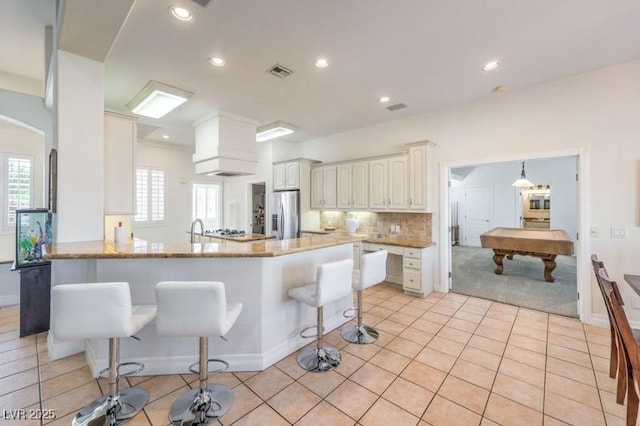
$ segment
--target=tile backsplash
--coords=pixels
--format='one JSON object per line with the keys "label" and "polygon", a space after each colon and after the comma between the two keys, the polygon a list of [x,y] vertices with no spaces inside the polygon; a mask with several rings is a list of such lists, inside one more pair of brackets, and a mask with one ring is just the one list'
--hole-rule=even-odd
{"label": "tile backsplash", "polygon": [[[431,241],[432,217],[432,213],[410,213],[364,212],[352,212],[357,215],[359,226],[357,230],[358,233],[378,234],[382,236],[396,236],[405,239],[415,239]],[[346,230],[346,221],[348,212],[340,211],[321,211],[320,216],[320,226],[323,228],[331,225],[340,230]],[[396,225],[400,226],[398,233],[394,230]]]}

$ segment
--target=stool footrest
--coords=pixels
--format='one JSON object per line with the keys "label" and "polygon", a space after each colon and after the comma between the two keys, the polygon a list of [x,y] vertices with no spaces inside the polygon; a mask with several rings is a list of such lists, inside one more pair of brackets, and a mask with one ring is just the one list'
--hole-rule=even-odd
{"label": "stool footrest", "polygon": [[344,318],[353,318],[357,315],[358,311],[358,308],[356,307],[350,307],[352,308],[345,309],[342,314]]}
{"label": "stool footrest", "polygon": [[[306,327],[301,330],[299,334],[302,338],[317,338],[317,326],[315,325],[313,326]],[[314,334],[305,334],[305,333],[310,330],[314,330]],[[322,329],[323,331],[324,334],[324,325]]]}
{"label": "stool footrest", "polygon": [[[215,373],[222,372],[226,371],[229,367],[229,365],[226,361],[219,359],[213,359],[213,358],[207,360],[207,365],[214,362],[222,364],[223,365],[219,368],[206,371],[209,373]],[[189,366],[189,371],[190,371],[195,374],[199,374],[200,372],[198,367],[199,367],[200,362],[198,361]]]}
{"label": "stool footrest", "polygon": [[[126,377],[135,374],[140,373],[144,368],[144,364],[141,362],[135,362],[127,362],[119,363],[116,368],[117,368],[118,376],[121,377]],[[101,378],[108,378],[109,367],[107,367],[99,372],[98,375]],[[130,366],[137,366],[136,370],[129,371],[123,374],[120,371],[121,367],[128,367]]]}

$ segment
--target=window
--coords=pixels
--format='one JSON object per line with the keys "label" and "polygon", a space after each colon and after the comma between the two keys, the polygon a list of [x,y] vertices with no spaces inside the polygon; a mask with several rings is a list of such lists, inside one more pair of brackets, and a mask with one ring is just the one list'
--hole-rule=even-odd
{"label": "window", "polygon": [[213,230],[218,229],[222,226],[221,202],[222,196],[222,184],[218,183],[208,184],[203,184],[193,183],[193,219],[199,218],[203,220],[205,229]]}
{"label": "window", "polygon": [[164,170],[141,167],[137,167],[136,172],[136,214],[134,218],[135,222],[161,222],[165,220],[165,174]]}
{"label": "window", "polygon": [[16,209],[30,208],[33,203],[33,166],[34,160],[32,156],[7,153],[0,153],[0,166],[2,169],[2,173],[0,193],[1,196],[0,205],[2,209],[2,219],[0,223],[3,231],[8,231],[14,230],[16,222]]}

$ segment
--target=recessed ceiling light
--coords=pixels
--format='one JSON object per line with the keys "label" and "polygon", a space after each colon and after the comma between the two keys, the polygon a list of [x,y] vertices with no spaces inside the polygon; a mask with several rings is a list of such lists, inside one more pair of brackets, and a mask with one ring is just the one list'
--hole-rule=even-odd
{"label": "recessed ceiling light", "polygon": [[182,7],[178,7],[172,6],[170,7],[169,8],[169,13],[175,18],[181,21],[188,22],[193,20],[193,14],[187,9]]}
{"label": "recessed ceiling light", "polygon": [[492,89],[492,92],[502,92],[506,90],[506,86],[502,85],[497,85],[499,86],[494,87],[494,89]]}
{"label": "recessed ceiling light", "polygon": [[157,119],[165,115],[189,99],[193,93],[152,80],[126,105],[133,113]]}
{"label": "recessed ceiling light", "polygon": [[390,101],[390,98],[387,96],[383,96],[379,98],[379,102],[382,103],[386,103]]}
{"label": "recessed ceiling light", "polygon": [[162,138],[165,139],[169,139],[170,137],[171,136],[164,134],[166,135],[162,135]]}
{"label": "recessed ceiling light", "polygon": [[497,69],[500,65],[500,63],[496,61],[492,61],[487,63],[483,66],[483,70],[486,71],[492,71]]}
{"label": "recessed ceiling light", "polygon": [[256,133],[256,141],[261,142],[280,137],[293,133],[297,128],[297,127],[289,123],[281,121],[277,121],[257,128]]}
{"label": "recessed ceiling light", "polygon": [[329,63],[328,63],[327,59],[322,58],[318,58],[314,63],[315,66],[319,68],[324,68],[328,67]]}
{"label": "recessed ceiling light", "polygon": [[226,63],[224,59],[220,57],[210,57],[208,60],[209,63],[215,66],[221,67],[225,65]]}

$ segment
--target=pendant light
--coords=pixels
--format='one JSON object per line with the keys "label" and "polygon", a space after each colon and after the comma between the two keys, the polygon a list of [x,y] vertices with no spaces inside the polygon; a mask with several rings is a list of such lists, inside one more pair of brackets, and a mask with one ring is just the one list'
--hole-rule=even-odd
{"label": "pendant light", "polygon": [[515,181],[512,185],[512,186],[521,187],[529,187],[534,185],[530,182],[530,181],[526,179],[525,168],[524,164],[526,163],[522,161],[522,169],[520,178]]}

